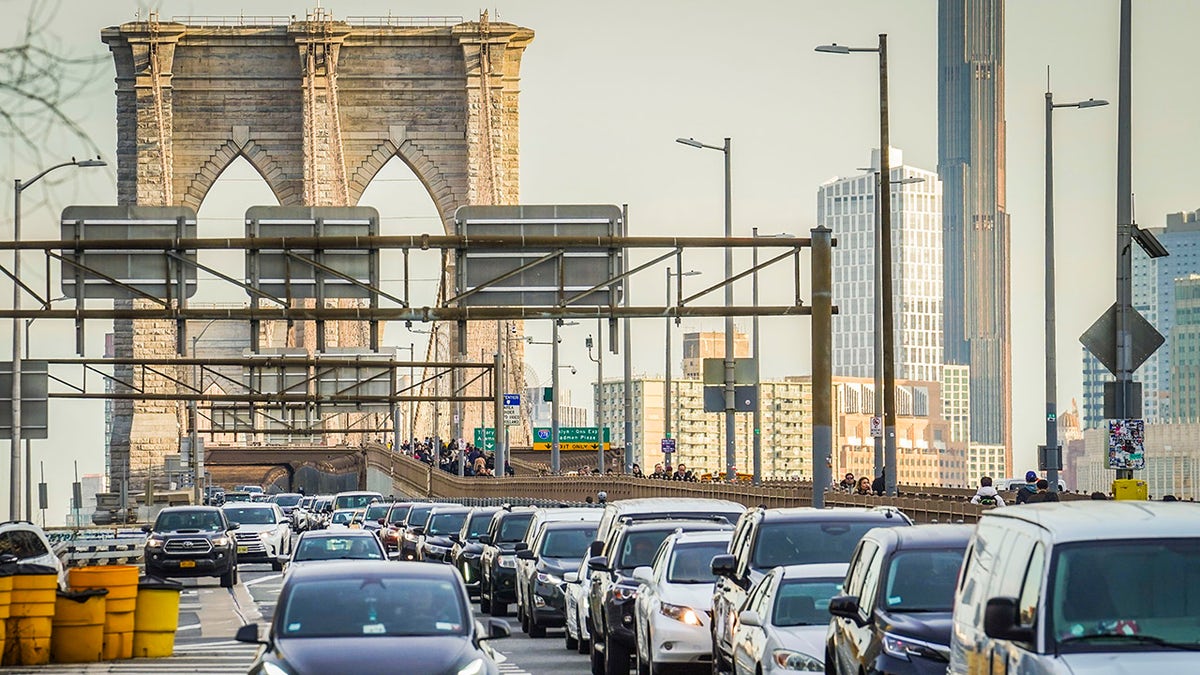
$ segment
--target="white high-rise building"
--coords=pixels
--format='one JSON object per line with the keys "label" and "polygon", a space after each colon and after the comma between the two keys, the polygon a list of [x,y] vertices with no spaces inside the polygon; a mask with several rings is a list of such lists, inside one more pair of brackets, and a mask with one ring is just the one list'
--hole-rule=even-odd
{"label": "white high-rise building", "polygon": [[[942,186],[937,173],[904,165],[900,150],[890,148],[892,260],[895,339],[895,379],[940,381],[943,356]],[[878,149],[872,151],[871,170],[852,177],[830,179],[818,189],[818,222],[832,230],[838,244],[833,250],[833,301],[839,311],[833,318],[833,375],[871,378],[874,370],[876,209],[875,200],[875,177],[880,157]]]}

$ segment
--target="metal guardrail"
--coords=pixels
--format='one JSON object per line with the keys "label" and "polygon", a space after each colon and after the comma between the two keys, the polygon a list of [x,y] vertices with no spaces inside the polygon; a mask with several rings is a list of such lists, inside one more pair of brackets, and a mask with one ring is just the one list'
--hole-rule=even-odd
{"label": "metal guardrail", "polygon": [[142,562],[143,551],[146,535],[137,527],[122,527],[116,528],[62,529],[48,529],[46,534],[52,545],[53,551],[65,567],[74,567],[96,565],[137,564]]}
{"label": "metal guardrail", "polygon": [[360,16],[347,16],[344,23],[357,26],[400,27],[447,27],[464,23],[464,17],[460,16]]}
{"label": "metal guardrail", "polygon": [[199,16],[185,15],[183,16],[173,16],[170,22],[193,26],[234,27],[281,26],[287,26],[293,21],[293,17],[277,15],[263,15],[211,16]]}

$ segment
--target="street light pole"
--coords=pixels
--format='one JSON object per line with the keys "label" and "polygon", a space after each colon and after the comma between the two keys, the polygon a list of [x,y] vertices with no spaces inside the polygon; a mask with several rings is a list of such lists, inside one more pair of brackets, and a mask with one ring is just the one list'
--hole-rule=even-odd
{"label": "street light pole", "polygon": [[[762,481],[762,436],[761,432],[762,416],[762,406],[761,359],[759,336],[759,317],[756,313],[752,319],[752,351],[755,367],[755,405],[753,413],[753,439],[752,443],[753,451],[753,485],[760,485]],[[752,305],[758,308],[759,300],[758,249],[756,245],[752,250],[752,267],[756,269],[753,274],[752,287]],[[754,226],[752,233],[753,238],[758,238],[758,228]]]}
{"label": "street light pole", "polygon": [[589,359],[597,364],[597,372],[595,400],[595,422],[597,437],[597,462],[596,466],[602,475],[604,474],[605,455],[603,441],[603,423],[602,419],[603,399],[603,319],[597,318],[597,335],[595,343],[597,350],[597,357],[593,358],[591,352],[593,341],[590,335],[586,340]]}
{"label": "street light pole", "polygon": [[[12,320],[12,418],[10,461],[10,520],[20,520],[20,498],[22,487],[20,450],[22,433],[22,337],[19,317],[14,316]],[[21,239],[21,196],[23,191],[54,170],[68,166],[85,167],[101,167],[107,164],[101,160],[77,160],[73,158],[68,162],[60,163],[44,170],[27,181],[14,179],[14,204],[13,241],[19,243]],[[13,309],[21,309],[22,292],[20,280],[20,249],[14,249],[12,274],[13,280]]]}
{"label": "street light pole", "polygon": [[[664,390],[664,436],[668,439],[672,438],[672,416],[671,411],[672,391],[672,344],[671,317],[667,316],[665,327],[666,338]],[[672,272],[671,267],[666,267],[666,307],[671,307],[671,278],[679,278],[680,292],[677,296],[681,298],[682,277],[698,275],[702,273],[695,270]],[[664,453],[664,465],[672,464],[672,459],[669,453]],[[679,323],[680,319],[676,317],[674,322]]]}
{"label": "street light pole", "polygon": [[878,54],[879,64],[880,122],[880,153],[879,210],[880,214],[879,231],[880,267],[881,283],[882,343],[881,356],[884,393],[883,398],[885,479],[886,493],[891,496],[896,495],[898,474],[896,440],[894,350],[894,307],[892,289],[890,154],[888,100],[887,43],[887,34],[879,34],[878,46],[871,48],[854,48],[835,44],[818,46],[815,51],[827,53],[846,54],[857,52],[873,52]]}
{"label": "street light pole", "polygon": [[[725,429],[726,451],[726,479],[731,482],[736,481],[736,472],[735,383],[734,322],[732,316],[726,316],[724,324],[725,335],[724,376]],[[702,143],[690,138],[678,138],[677,142],[691,147],[718,150],[724,154],[724,235],[726,239],[732,238],[731,181],[731,138],[725,137],[722,146],[715,146]],[[733,306],[733,288],[731,280],[733,274],[732,249],[726,245],[724,252],[725,283],[724,288],[724,303],[727,308]]]}
{"label": "street light pole", "polygon": [[1048,90],[1045,94],[1045,204],[1044,208],[1045,230],[1044,255],[1045,259],[1045,364],[1046,418],[1046,451],[1050,456],[1047,477],[1050,492],[1058,492],[1058,480],[1057,449],[1059,445],[1057,430],[1056,324],[1054,214],[1053,187],[1053,110],[1064,107],[1085,108],[1105,106],[1108,101],[1092,99],[1086,101],[1064,104],[1054,104],[1052,93]]}

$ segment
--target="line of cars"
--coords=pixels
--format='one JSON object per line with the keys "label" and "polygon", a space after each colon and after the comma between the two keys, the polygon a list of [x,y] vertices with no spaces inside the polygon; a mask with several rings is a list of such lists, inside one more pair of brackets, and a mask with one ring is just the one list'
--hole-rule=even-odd
{"label": "line of cars", "polygon": [[[855,675],[866,673],[960,674],[1001,671],[1040,674],[1110,672],[1117,662],[1124,672],[1185,671],[1200,665],[1200,518],[1195,505],[1140,502],[1066,502],[992,510],[975,526],[945,524],[917,525],[894,507],[753,509],[715,500],[639,499],[614,502],[575,523],[555,521],[550,514],[576,509],[504,508],[494,513],[479,548],[481,609],[505,617],[513,602],[522,627],[531,637],[543,637],[547,627],[565,627],[564,647],[590,655],[591,673],[730,672],[740,675],[809,672]],[[595,520],[594,540],[573,554],[550,544],[557,531],[587,533]]]}

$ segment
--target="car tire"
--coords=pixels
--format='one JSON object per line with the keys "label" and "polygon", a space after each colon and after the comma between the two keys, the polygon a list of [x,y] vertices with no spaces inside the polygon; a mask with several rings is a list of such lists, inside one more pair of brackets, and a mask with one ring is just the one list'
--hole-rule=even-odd
{"label": "car tire", "polygon": [[834,656],[830,649],[826,646],[824,665],[824,671],[825,675],[837,675],[838,671],[837,665],[834,660]]}
{"label": "car tire", "polygon": [[481,582],[479,599],[480,603],[480,613],[491,614],[490,590]]}
{"label": "car tire", "polygon": [[493,598],[490,604],[491,608],[490,614],[494,617],[505,617],[509,615],[508,605],[509,603],[498,602]]}
{"label": "car tire", "polygon": [[605,655],[597,649],[596,641],[592,639],[589,650],[590,656],[591,675],[606,675],[605,664]]}
{"label": "car tire", "polygon": [[637,675],[650,675],[651,671],[651,665],[647,658],[643,658],[642,649],[642,641],[639,639],[638,646],[635,650],[636,664],[636,669]]}
{"label": "car tire", "polygon": [[272,571],[277,572],[281,572],[283,569],[283,564],[280,560],[275,560],[271,562]]}
{"label": "car tire", "polygon": [[579,645],[579,640],[571,634],[570,630],[568,628],[565,632],[565,649],[572,651],[577,649]]}
{"label": "car tire", "polygon": [[628,648],[615,642],[614,640],[605,640],[605,675],[629,675],[630,669],[630,661],[631,655]]}
{"label": "car tire", "polygon": [[233,588],[237,582],[237,570],[236,566],[231,566],[225,573],[219,576],[220,586],[224,588]]}

